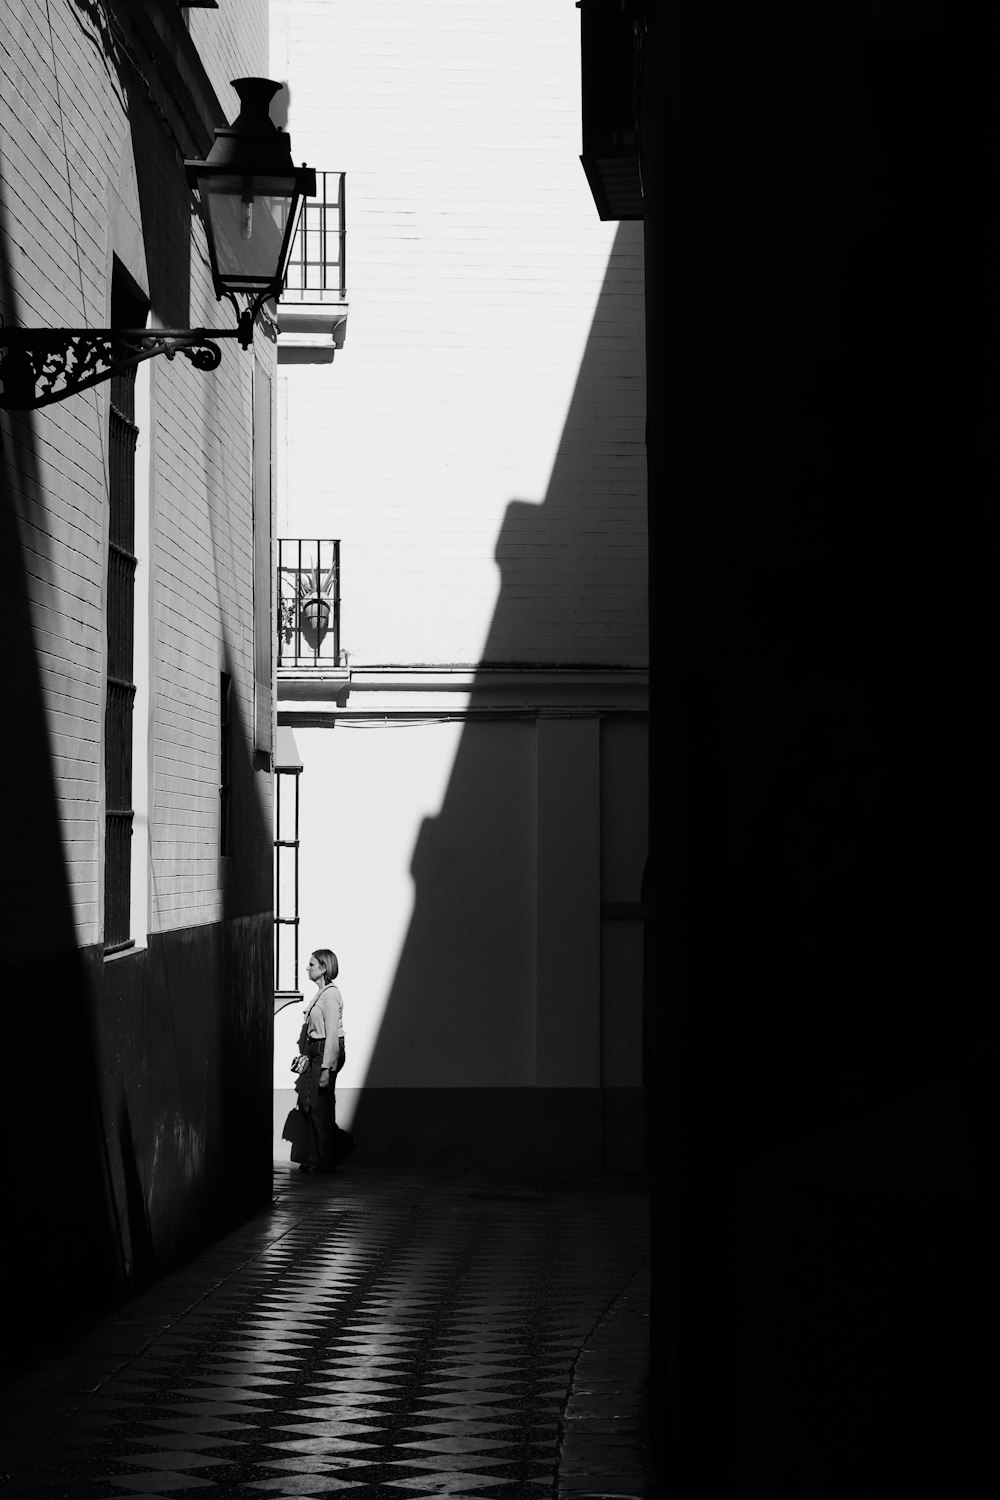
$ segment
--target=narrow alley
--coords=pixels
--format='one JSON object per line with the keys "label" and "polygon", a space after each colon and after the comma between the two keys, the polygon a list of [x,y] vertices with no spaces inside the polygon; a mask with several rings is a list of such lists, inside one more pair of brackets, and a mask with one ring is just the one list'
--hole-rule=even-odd
{"label": "narrow alley", "polygon": [[7,1388],[0,1430],[0,1495],[82,1500],[145,1496],[321,1496],[348,1492],[359,1500],[407,1496],[584,1497],[645,1495],[645,1389],[648,1372],[648,1201],[639,1180],[407,1175],[349,1164],[325,1180],[276,1163],[274,1204]]}

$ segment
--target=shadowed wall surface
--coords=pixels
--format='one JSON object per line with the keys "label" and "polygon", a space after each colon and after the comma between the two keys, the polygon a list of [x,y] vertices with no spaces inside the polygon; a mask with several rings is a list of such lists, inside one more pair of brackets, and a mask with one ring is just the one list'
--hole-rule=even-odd
{"label": "shadowed wall surface", "polygon": [[[134,514],[136,582],[131,612],[132,739],[105,715],[108,671],[109,389],[107,383],[36,412],[0,415],[1,609],[8,643],[8,742],[17,746],[0,908],[0,988],[7,1006],[8,1073],[2,1106],[5,1167],[18,1220],[4,1236],[5,1368],[23,1362],[265,1200],[270,1187],[269,1118],[271,932],[269,762],[254,733],[251,365],[227,350],[218,371],[207,375],[181,361],[143,366],[136,381],[137,458],[116,464],[115,493]],[[178,159],[201,153],[230,109],[228,71],[260,71],[267,3],[240,6],[240,36],[230,36],[229,5],[193,24],[205,45],[200,55],[175,6],[120,7],[111,26],[104,7],[68,3],[13,9],[5,38],[0,106],[0,312],[10,325],[106,328],[125,280],[155,322],[185,326],[215,317],[201,234]],[[131,767],[132,850],[117,897],[133,947],[105,955],[105,755]],[[219,855],[220,671],[232,676],[232,854]]]}
{"label": "shadowed wall surface", "polygon": [[985,160],[994,131],[996,31],[942,6],[877,5],[821,10],[682,5],[652,16],[646,53],[651,534],[654,634],[650,1009],[656,1108],[656,1243],[663,1268],[654,1334],[670,1349],[656,1394],[665,1482],[690,1495],[840,1496],[972,1483],[982,1409],[983,963],[984,504],[996,481],[996,377],[982,341],[995,322],[996,168]]}

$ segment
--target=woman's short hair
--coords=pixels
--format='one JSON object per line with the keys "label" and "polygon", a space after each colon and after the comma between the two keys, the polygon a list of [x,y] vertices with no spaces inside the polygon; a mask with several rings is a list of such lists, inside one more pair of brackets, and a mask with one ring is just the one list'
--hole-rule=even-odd
{"label": "woman's short hair", "polygon": [[336,978],[339,971],[339,964],[336,954],[331,950],[323,948],[314,951],[313,956],[324,970],[326,983],[330,985]]}

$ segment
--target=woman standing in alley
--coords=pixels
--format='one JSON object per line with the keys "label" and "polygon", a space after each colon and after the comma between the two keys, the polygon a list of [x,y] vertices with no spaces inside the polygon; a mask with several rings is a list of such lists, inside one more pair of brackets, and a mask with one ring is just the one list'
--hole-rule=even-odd
{"label": "woman standing in alley", "polygon": [[318,949],[311,955],[307,968],[308,977],[317,985],[317,993],[307,1009],[299,1039],[299,1056],[296,1060],[298,1107],[305,1114],[309,1129],[311,1150],[299,1169],[305,1171],[333,1171],[336,1164],[338,1131],[335,1120],[335,1077],[345,1061],[342,996],[335,983],[339,968],[337,957],[330,949]]}

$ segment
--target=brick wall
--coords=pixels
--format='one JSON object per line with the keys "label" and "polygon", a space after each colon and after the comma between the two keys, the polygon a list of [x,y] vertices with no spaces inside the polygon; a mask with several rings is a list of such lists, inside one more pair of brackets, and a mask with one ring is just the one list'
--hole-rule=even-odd
{"label": "brick wall", "polygon": [[234,118],[238,105],[237,96],[230,86],[232,79],[248,76],[270,76],[268,65],[268,0],[253,0],[250,4],[228,3],[224,0],[218,12],[196,9],[186,11],[188,29],[229,120]]}
{"label": "brick wall", "polygon": [[[149,654],[134,670],[148,681],[150,755],[134,774],[149,779],[151,932],[266,909],[270,904],[269,778],[253,754],[252,355],[227,342],[219,371],[199,373],[183,357],[149,367]],[[144,78],[113,63],[115,17],[110,9],[60,2],[9,6],[0,50],[2,155],[0,246],[0,312],[11,325],[99,327],[109,323],[112,253],[126,254],[112,205],[130,180],[138,182],[134,214],[145,235],[145,254],[128,266],[149,293],[152,320],[170,326],[230,321],[210,290],[201,226],[192,218],[180,160],[191,145],[162,123],[174,106],[144,55]],[[17,586],[0,596],[8,637],[36,660],[39,718],[51,774],[48,789],[25,797],[23,863],[7,863],[3,901],[14,932],[64,938],[52,889],[52,849],[35,851],[30,830],[39,797],[52,795],[76,940],[83,945],[101,940],[104,711],[107,389],[104,385],[34,414],[2,414],[4,541],[21,552]],[[191,31],[226,112],[234,113],[228,78],[266,71],[267,3],[224,0],[220,10],[192,13]],[[232,674],[241,740],[235,767],[235,858],[218,858],[219,671]],[[148,15],[164,26],[184,25],[173,6],[152,6]],[[17,709],[26,714],[36,668],[25,666]],[[258,339],[263,359],[273,361],[271,346]]]}
{"label": "brick wall", "polygon": [[282,367],[287,423],[287,503],[278,517],[282,535],[340,536],[343,543],[342,639],[353,664],[494,661],[639,664],[645,660],[644,432],[641,226],[599,223],[580,163],[578,12],[569,0],[517,0],[500,7],[470,6],[460,0],[371,0],[366,4],[289,0],[272,6],[272,68],[292,82],[288,123],[297,160],[347,173],[347,275],[350,310],[346,345],[331,365]]}

